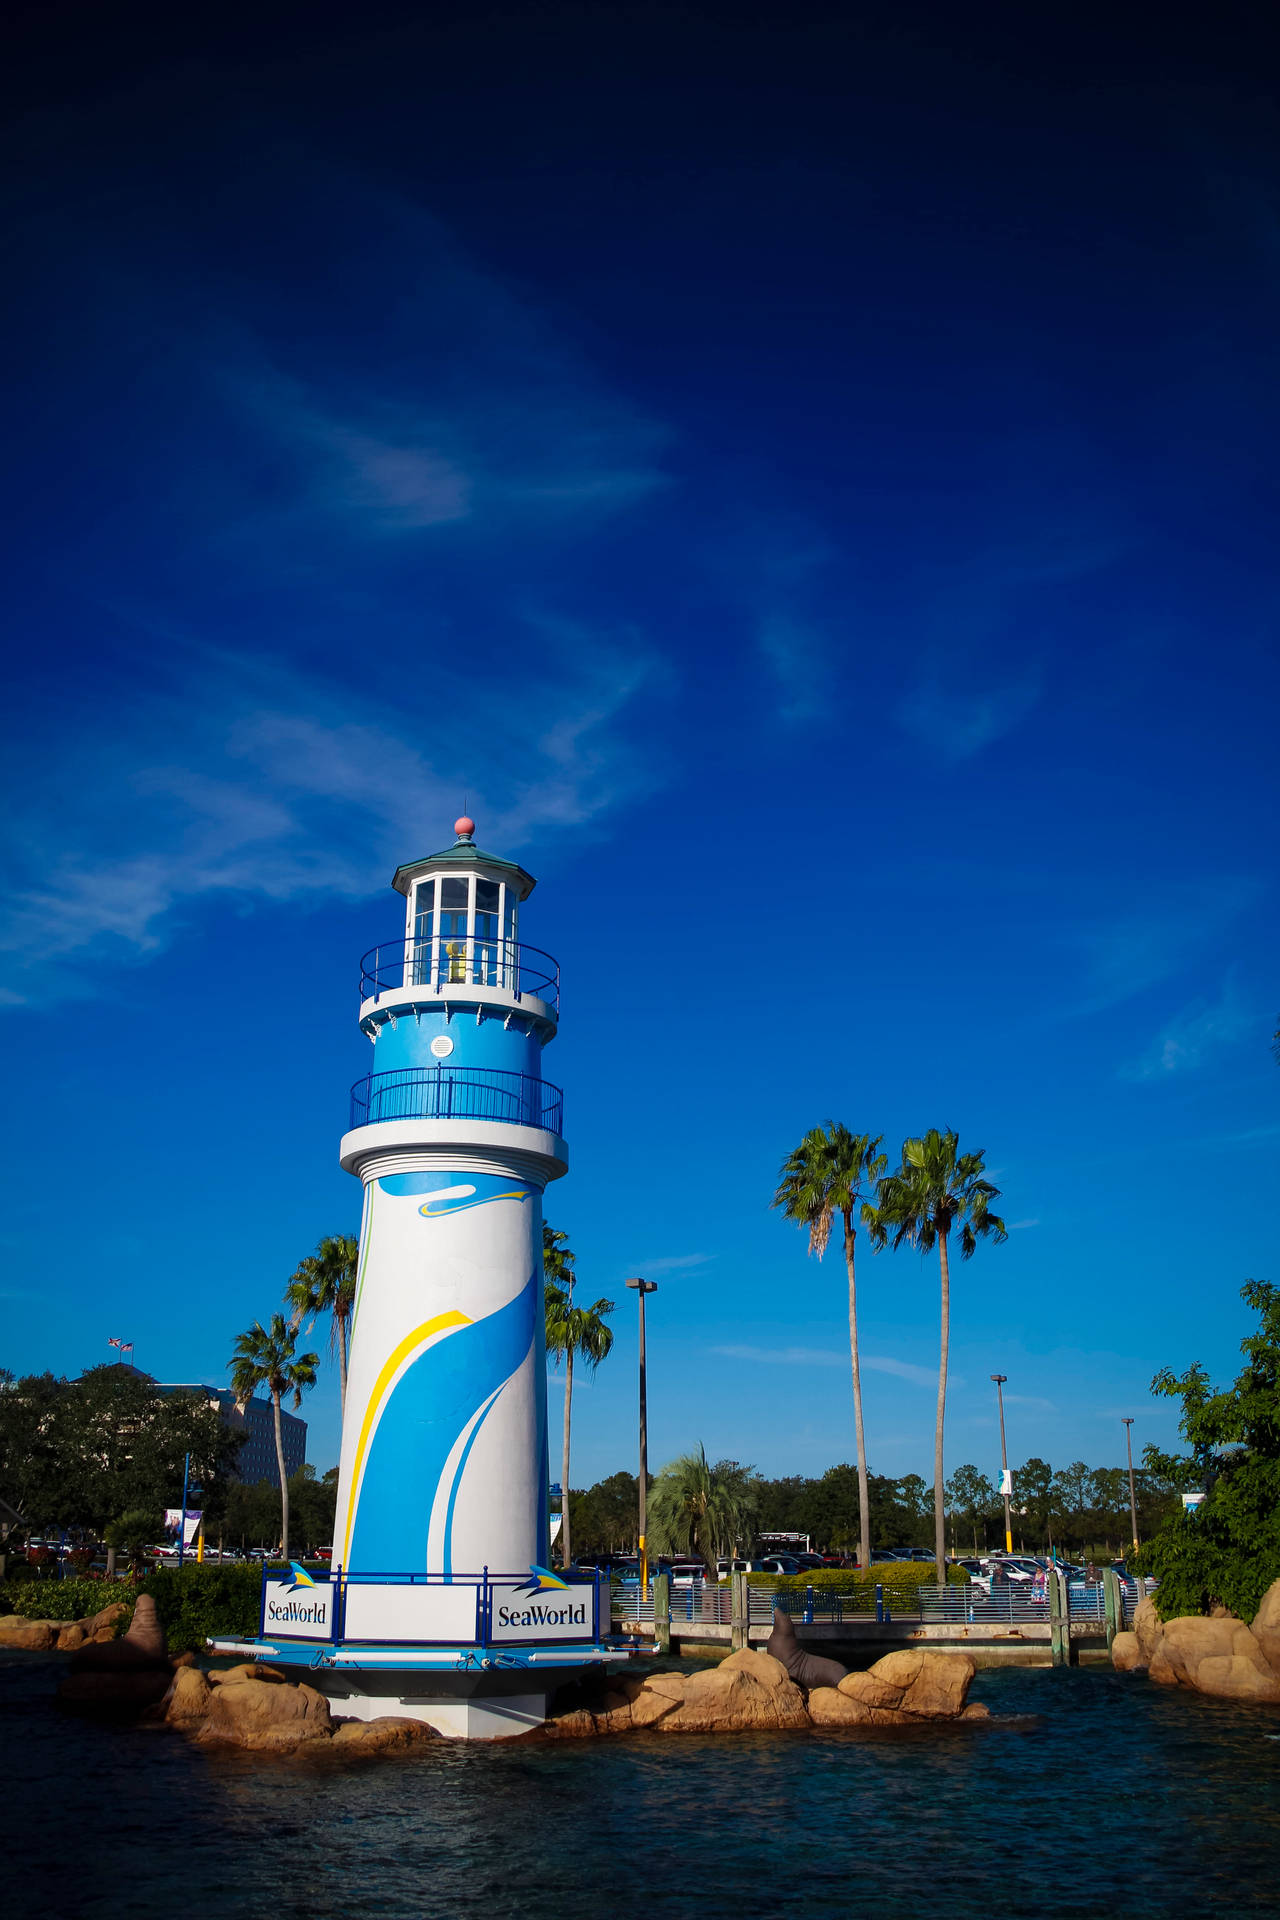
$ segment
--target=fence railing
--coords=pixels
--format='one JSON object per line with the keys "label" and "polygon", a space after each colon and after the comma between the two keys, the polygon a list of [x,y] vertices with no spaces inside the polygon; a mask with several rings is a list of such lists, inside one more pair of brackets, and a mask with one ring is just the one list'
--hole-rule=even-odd
{"label": "fence railing", "polygon": [[[1047,1590],[1033,1584],[998,1587],[990,1594],[976,1583],[938,1587],[897,1586],[887,1582],[863,1585],[841,1593],[824,1588],[778,1589],[751,1583],[748,1590],[748,1619],[752,1629],[771,1625],[775,1611],[786,1612],[796,1624],[873,1621],[997,1628],[1049,1624],[1053,1610]],[[671,1630],[678,1632],[682,1623],[731,1625],[731,1591],[728,1581],[717,1585],[703,1582],[670,1590]],[[1106,1627],[1105,1594],[1101,1584],[1070,1583],[1066,1589],[1067,1617],[1072,1625]],[[613,1616],[651,1623],[655,1619],[652,1582],[643,1595],[635,1585],[614,1584],[612,1595]],[[1135,1581],[1123,1584],[1125,1625],[1129,1625],[1139,1599],[1154,1590],[1155,1581],[1147,1580],[1140,1591]]]}
{"label": "fence railing", "polygon": [[459,935],[455,937],[441,936],[426,940],[400,939],[379,945],[361,958],[360,1001],[377,1000],[383,993],[418,987],[446,997],[450,988],[477,986],[499,989],[517,996],[531,995],[557,1011],[559,1004],[559,970],[557,960],[540,949],[510,940]]}
{"label": "fence railing", "polygon": [[528,1126],[563,1134],[563,1093],[558,1087],[515,1071],[441,1066],[397,1070],[365,1077],[351,1088],[350,1128],[403,1119],[476,1119]]}

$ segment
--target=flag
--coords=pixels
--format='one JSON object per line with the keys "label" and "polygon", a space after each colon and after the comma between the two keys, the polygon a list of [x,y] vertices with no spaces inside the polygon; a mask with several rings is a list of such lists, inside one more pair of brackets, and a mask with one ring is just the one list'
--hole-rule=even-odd
{"label": "flag", "polygon": [[121,1339],[113,1338],[109,1338],[107,1343],[111,1346],[118,1349],[122,1352],[133,1352],[133,1342],[126,1342]]}

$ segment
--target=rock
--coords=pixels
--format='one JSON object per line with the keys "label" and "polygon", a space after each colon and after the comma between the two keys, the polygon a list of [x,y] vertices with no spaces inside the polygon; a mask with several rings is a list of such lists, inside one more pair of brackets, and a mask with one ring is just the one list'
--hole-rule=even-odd
{"label": "rock", "polygon": [[1141,1664],[1148,1667],[1163,1631],[1163,1627],[1151,1596],[1145,1596],[1139,1603],[1135,1611],[1133,1631],[1137,1639],[1141,1656]]}
{"label": "rock", "polygon": [[201,1742],[226,1742],[254,1749],[290,1749],[310,1739],[331,1735],[328,1699],[311,1687],[295,1683],[263,1684],[261,1671],[249,1677],[224,1678],[210,1693],[209,1712],[195,1735]]}
{"label": "rock", "polygon": [[808,1713],[813,1724],[819,1726],[858,1725],[871,1723],[871,1709],[861,1700],[835,1687],[826,1686],[813,1688],[808,1695]]}
{"label": "rock", "polygon": [[1251,1624],[1251,1631],[1268,1666],[1280,1675],[1280,1580],[1276,1580],[1268,1589]]}
{"label": "rock", "polygon": [[124,1609],[119,1606],[104,1610],[97,1620],[110,1613],[111,1617],[92,1636],[71,1655],[72,1673],[142,1670],[149,1669],[170,1671],[163,1633],[152,1596],[143,1594],[137,1597],[132,1621],[126,1635],[115,1638],[115,1624]]}
{"label": "rock", "polygon": [[211,1670],[207,1676],[211,1685],[216,1686],[229,1683],[236,1683],[247,1680],[268,1683],[287,1683],[287,1676],[282,1670],[254,1662],[244,1662],[228,1668]]}
{"label": "rock", "polygon": [[837,1689],[846,1698],[860,1702],[869,1712],[874,1725],[924,1718],[959,1718],[976,1668],[972,1658],[964,1654],[946,1654],[910,1649],[885,1655],[866,1672],[847,1674]]}
{"label": "rock", "polygon": [[84,1643],[87,1637],[83,1625],[76,1620],[65,1624],[59,1631],[57,1639],[57,1650],[62,1651],[73,1651]]}
{"label": "rock", "polygon": [[199,1663],[196,1655],[190,1651],[186,1651],[173,1657],[172,1664],[175,1668],[193,1668],[198,1667]]}
{"label": "rock", "polygon": [[1112,1665],[1117,1672],[1145,1671],[1145,1665],[1137,1636],[1132,1632],[1120,1632],[1115,1635],[1112,1647]]}
{"label": "rock", "polygon": [[965,1705],[959,1717],[962,1721],[969,1722],[990,1720],[992,1716],[988,1707],[984,1703],[973,1702]]}
{"label": "rock", "polygon": [[1152,1651],[1148,1666],[1149,1676],[1158,1684],[1195,1686],[1194,1674],[1203,1660],[1211,1658],[1228,1658],[1236,1652],[1235,1635],[1241,1623],[1226,1614],[1218,1617],[1181,1616],[1165,1623]]}
{"label": "rock", "polygon": [[848,1671],[842,1664],[829,1658],[809,1652],[800,1644],[790,1615],[780,1610],[775,1612],[773,1628],[767,1643],[767,1651],[781,1663],[790,1678],[806,1690],[817,1688],[835,1688]]}
{"label": "rock", "polygon": [[139,1594],[135,1603],[133,1618],[123,1641],[136,1648],[156,1663],[167,1659],[167,1647],[164,1632],[159,1620],[155,1600],[150,1594]]}
{"label": "rock", "polygon": [[22,1616],[11,1615],[0,1618],[0,1646],[27,1651],[47,1651],[56,1646],[58,1635],[64,1623],[26,1619]]}
{"label": "rock", "polygon": [[676,1673],[659,1673],[647,1677],[643,1682],[643,1690],[662,1696],[674,1703],[681,1701],[684,1696],[686,1676]]}
{"label": "rock", "polygon": [[678,1702],[671,1695],[662,1693],[645,1683],[631,1704],[631,1722],[634,1729],[642,1729],[652,1726],[674,1710]]}
{"label": "rock", "polygon": [[91,1637],[106,1630],[114,1637],[117,1623],[130,1612],[125,1602],[114,1602],[103,1608],[96,1614],[82,1622],[87,1636]]}
{"label": "rock", "polygon": [[595,1716],[586,1708],[579,1708],[557,1716],[547,1722],[542,1730],[545,1735],[555,1738],[593,1737],[597,1731]]}
{"label": "rock", "polygon": [[802,1727],[810,1724],[802,1694],[781,1663],[769,1655],[743,1649],[712,1669],[686,1677],[683,1697],[673,1710],[655,1723],[660,1733],[711,1732]]}
{"label": "rock", "polygon": [[1226,1656],[1210,1656],[1201,1660],[1195,1670],[1193,1684],[1198,1692],[1215,1697],[1248,1701],[1260,1704],[1280,1704],[1280,1675],[1259,1658],[1253,1658],[1247,1653],[1236,1653]]}
{"label": "rock", "polygon": [[426,1722],[400,1716],[383,1716],[370,1721],[348,1720],[338,1724],[333,1733],[332,1746],[345,1752],[371,1753],[407,1749],[440,1737]]}
{"label": "rock", "polygon": [[202,1721],[209,1712],[212,1691],[203,1673],[195,1666],[185,1666],[177,1669],[164,1700],[164,1719],[174,1723]]}

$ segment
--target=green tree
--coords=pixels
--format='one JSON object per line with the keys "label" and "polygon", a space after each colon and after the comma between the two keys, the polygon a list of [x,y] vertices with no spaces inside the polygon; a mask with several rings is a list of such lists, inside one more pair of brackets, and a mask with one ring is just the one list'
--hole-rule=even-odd
{"label": "green tree", "polygon": [[1135,1558],[1140,1571],[1158,1578],[1156,1605],[1163,1618],[1208,1612],[1213,1604],[1224,1605],[1246,1622],[1251,1621],[1268,1587],[1280,1577],[1280,1287],[1250,1280],[1241,1297],[1258,1318],[1258,1327],[1240,1345],[1246,1362],[1230,1388],[1214,1391],[1204,1367],[1196,1363],[1180,1376],[1165,1368],[1152,1381],[1153,1394],[1182,1401],[1179,1427],[1191,1451],[1179,1457],[1148,1445],[1143,1455],[1147,1472],[1167,1485],[1204,1491],[1207,1498],[1194,1512],[1172,1512]]}
{"label": "green tree", "polygon": [[860,1220],[871,1216],[869,1193],[884,1173],[888,1160],[879,1150],[883,1136],[855,1135],[842,1124],[832,1120],[810,1130],[783,1163],[772,1206],[809,1232],[809,1252],[823,1258],[835,1216],[841,1216],[848,1289],[848,1315],[859,1490],[860,1564],[870,1565],[870,1511],[860,1370],[855,1269],[856,1215]]}
{"label": "green tree", "polygon": [[574,1307],[573,1290],[576,1280],[573,1258],[565,1236],[544,1226],[544,1264],[549,1244],[553,1271],[562,1278],[544,1279],[545,1343],[554,1365],[565,1364],[562,1460],[562,1509],[561,1550],[564,1567],[572,1565],[570,1473],[572,1398],[575,1360],[579,1360],[592,1374],[613,1348],[614,1334],[606,1319],[614,1310],[614,1302],[602,1297],[588,1307]]}
{"label": "green tree", "polygon": [[163,1530],[163,1517],[159,1509],[144,1509],[130,1510],[109,1523],[103,1533],[104,1542],[112,1554],[123,1552],[129,1561],[135,1582],[146,1569],[146,1547],[157,1540]]}
{"label": "green tree", "polygon": [[1034,1455],[1012,1473],[1012,1506],[1016,1515],[1025,1522],[1025,1529],[1019,1532],[1023,1540],[1029,1534],[1035,1546],[1048,1543],[1052,1533],[1053,1507],[1053,1474],[1050,1464]]}
{"label": "green tree", "polygon": [[328,1236],[319,1242],[315,1254],[303,1258],[286,1288],[285,1300],[290,1309],[290,1325],[296,1330],[305,1316],[330,1315],[330,1353],[336,1350],[339,1367],[341,1404],[345,1405],[350,1324],[355,1304],[359,1256],[359,1240],[350,1236]]}
{"label": "green tree", "polygon": [[941,1303],[941,1335],[934,1461],[934,1517],[935,1551],[940,1580],[945,1575],[945,1542],[944,1436],[950,1317],[949,1241],[958,1226],[962,1259],[973,1255],[979,1238],[989,1236],[998,1243],[1008,1238],[1003,1220],[989,1209],[1000,1192],[985,1176],[984,1149],[961,1154],[956,1131],[932,1129],[920,1137],[904,1141],[900,1169],[880,1180],[876,1207],[867,1216],[873,1246],[891,1241],[896,1251],[905,1241],[926,1254],[938,1247]]}
{"label": "green tree", "polygon": [[286,1324],[283,1314],[273,1314],[269,1330],[257,1323],[239,1335],[230,1363],[230,1384],[242,1413],[260,1385],[266,1388],[272,1406],[279,1481],[281,1516],[281,1555],[289,1558],[289,1488],[285,1468],[281,1423],[282,1397],[292,1394],[294,1410],[301,1406],[303,1393],[314,1386],[319,1357],[314,1351],[299,1355],[296,1351],[296,1330]]}
{"label": "green tree", "polygon": [[729,1460],[709,1465],[702,1444],[697,1449],[673,1459],[655,1478],[648,1501],[647,1516],[653,1546],[659,1553],[696,1554],[702,1558],[712,1580],[718,1577],[717,1558],[730,1555],[753,1538],[757,1528],[757,1491],[754,1470]]}
{"label": "green tree", "polygon": [[957,1518],[972,1535],[975,1556],[979,1551],[978,1537],[980,1529],[985,1547],[989,1520],[999,1506],[1000,1498],[991,1479],[972,1464],[965,1464],[955,1470],[946,1485],[947,1504],[954,1523]]}

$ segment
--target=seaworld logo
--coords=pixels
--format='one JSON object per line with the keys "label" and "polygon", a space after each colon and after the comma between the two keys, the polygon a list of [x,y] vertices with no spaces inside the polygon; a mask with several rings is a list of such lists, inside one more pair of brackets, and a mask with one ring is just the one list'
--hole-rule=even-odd
{"label": "seaworld logo", "polygon": [[557,1606],[531,1603],[525,1607],[500,1604],[497,1610],[497,1624],[503,1628],[522,1628],[587,1625],[587,1607],[585,1601],[577,1603],[571,1602]]}
{"label": "seaworld logo", "polygon": [[327,1624],[327,1599],[318,1596],[307,1601],[290,1598],[286,1600],[268,1599],[266,1609],[267,1620],[275,1625],[312,1625],[321,1626]]}

